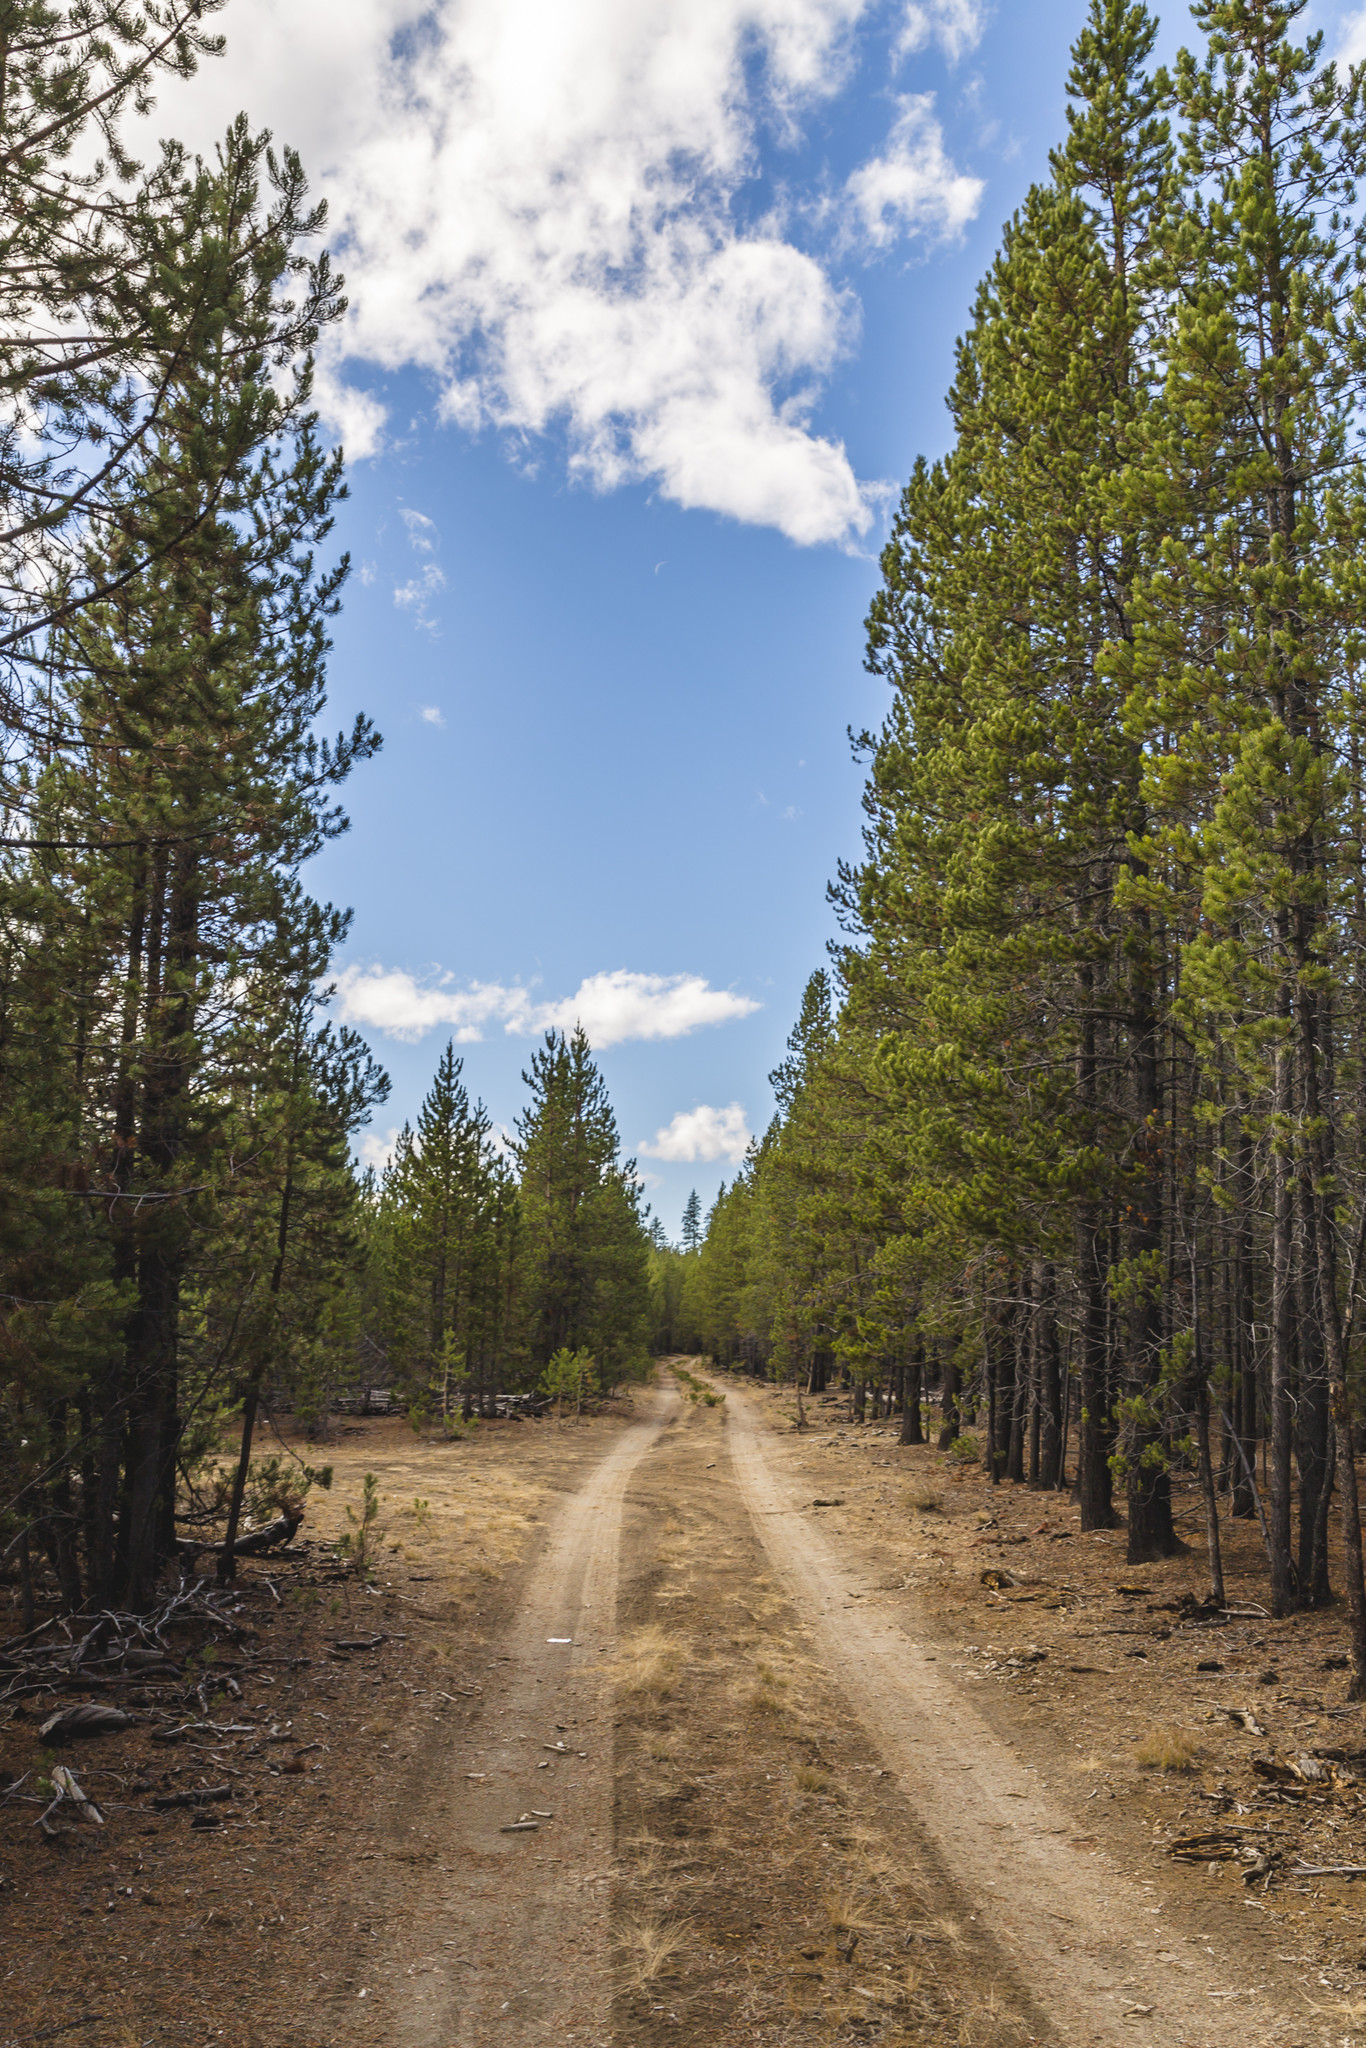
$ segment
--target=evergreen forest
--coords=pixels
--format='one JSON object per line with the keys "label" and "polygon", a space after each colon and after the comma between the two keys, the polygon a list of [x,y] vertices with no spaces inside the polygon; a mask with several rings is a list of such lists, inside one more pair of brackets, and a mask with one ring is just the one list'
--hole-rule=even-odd
{"label": "evergreen forest", "polygon": [[[1354,1615],[1356,1691],[1366,1690],[1366,1627],[1353,1451],[1366,1409],[1358,1310],[1366,1236],[1366,794],[1363,405],[1366,394],[1366,78],[1329,64],[1298,3],[1197,0],[1198,48],[1155,70],[1156,19],[1135,0],[1093,0],[1071,59],[1065,136],[1004,233],[956,354],[949,453],[917,466],[901,498],[867,623],[867,664],[888,690],[884,722],[854,738],[866,770],[864,850],[830,890],[843,937],[810,983],[775,1086],[778,1114],[709,1215],[704,1243],[679,1280],[680,1338],[816,1389],[840,1370],[860,1408],[896,1402],[910,1443],[928,1427],[997,1480],[1075,1489],[1085,1529],[1125,1522],[1131,1563],[1173,1555],[1172,1473],[1199,1475],[1215,1599],[1222,1599],[1219,1514],[1257,1519],[1275,1615],[1346,1593]],[[1328,1524],[1341,1513],[1347,1585],[1328,1584]]]}
{"label": "evergreen forest", "polygon": [[[1358,1885],[1366,1876],[1366,1308],[1366,65],[1335,62],[1305,0],[1199,0],[1162,25],[1144,0],[1071,0],[1060,115],[943,349],[947,407],[858,576],[869,711],[822,764],[847,776],[848,816],[789,963],[795,1020],[696,972],[737,946],[757,988],[801,809],[738,802],[736,768],[791,741],[825,683],[816,574],[772,559],[816,530],[787,468],[873,503],[803,388],[856,302],[835,264],[882,261],[934,208],[987,190],[950,158],[983,103],[960,71],[957,132],[895,80],[992,39],[1004,105],[1024,98],[1010,56],[1050,13],[971,0],[358,0],[241,5],[242,47],[312,108],[355,48],[376,52],[339,213],[373,174],[416,189],[446,270],[374,266],[357,213],[330,223],[298,154],[243,113],[199,156],[143,118],[222,55],[221,0],[0,0],[0,1895],[0,2044],[82,2038],[95,2048],[612,2040],[627,2048],[1025,2048],[1046,2041],[1366,2048]],[[655,1044],[753,1015],[774,1106],[695,1097],[629,1156],[607,1079],[683,1088]],[[429,384],[362,521],[328,423],[338,362]],[[457,932],[450,971],[356,962],[351,911],[324,898],[350,806],[396,933]],[[392,487],[437,419],[491,451],[431,458],[432,503],[462,537],[461,628],[424,670],[440,528]],[[536,251],[516,312],[492,338],[455,283],[466,203]],[[474,978],[481,927],[515,902],[528,958],[563,942],[585,974],[570,1002]],[[372,354],[328,249],[417,330],[440,296],[449,359]],[[341,629],[348,520],[396,535],[411,582]],[[410,729],[402,776],[369,715],[337,717],[349,660],[378,623],[373,689]],[[369,1016],[396,1039],[450,1028],[390,1123],[391,1078],[353,1024]],[[664,516],[694,537],[717,506],[708,584],[658,581]],[[478,1036],[526,1039],[515,1106],[480,1076]],[[614,529],[547,503],[593,484],[640,489]],[[555,409],[584,345],[617,413]],[[646,1192],[724,1157],[668,1232]],[[463,693],[458,736],[410,693],[437,672]],[[647,973],[585,954],[637,918]],[[825,149],[892,137],[839,187]],[[855,185],[901,195],[852,242]],[[556,434],[565,469],[532,497],[533,443]],[[897,432],[860,386],[862,432]],[[722,334],[743,299],[745,363]]]}
{"label": "evergreen forest", "polygon": [[595,1388],[639,1371],[650,1333],[649,1248],[635,1180],[583,1033],[551,1036],[530,1061],[528,1107],[516,1133],[497,1141],[448,1050],[417,1120],[378,1181],[355,1170],[351,1143],[390,1085],[359,1037],[328,1018],[329,972],[349,915],[308,895],[302,869],[347,823],[339,789],[382,744],[368,719],[329,736],[323,723],[330,633],[350,564],[328,552],[343,458],[322,444],[312,402],[314,348],[346,307],[300,161],[239,118],[208,164],[167,143],[151,165],[129,155],[121,118],[219,50],[200,2],[63,8],[22,0],[0,9],[0,370],[6,410],[0,445],[0,806],[0,1560],[31,1626],[37,1577],[70,1609],[146,1606],[167,1563],[211,1526],[230,1577],[258,1432],[281,1408],[322,1427],[334,1400],[378,1387],[413,1416],[457,1425],[509,1389],[537,1390],[556,1354],[591,1358]]}

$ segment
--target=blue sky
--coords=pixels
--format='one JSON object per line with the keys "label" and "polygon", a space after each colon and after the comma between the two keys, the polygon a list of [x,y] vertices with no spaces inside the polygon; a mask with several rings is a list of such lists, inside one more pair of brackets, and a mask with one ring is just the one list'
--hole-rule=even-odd
{"label": "blue sky", "polygon": [[[896,0],[445,0],[425,10],[407,0],[230,0],[227,57],[163,99],[157,124],[200,142],[240,104],[300,149],[329,201],[354,312],[323,362],[322,396],[354,459],[338,535],[357,565],[336,632],[329,718],[374,715],[386,746],[349,786],[352,831],[311,866],[310,887],[355,911],[340,1001],[394,1076],[369,1149],[416,1110],[447,1035],[460,1034],[470,1088],[511,1125],[537,1029],[584,1014],[651,1200],[672,1233],[692,1185],[708,1200],[773,1107],[766,1079],[834,928],[824,892],[840,858],[858,855],[861,776],[844,733],[881,717],[882,688],[862,671],[862,629],[891,498],[917,455],[943,451],[953,346],[1005,220],[1061,135],[1067,48],[1085,14],[1084,0]],[[1322,8],[1331,43],[1366,34],[1349,8]],[[1185,33],[1185,9],[1169,9],[1165,47]]]}

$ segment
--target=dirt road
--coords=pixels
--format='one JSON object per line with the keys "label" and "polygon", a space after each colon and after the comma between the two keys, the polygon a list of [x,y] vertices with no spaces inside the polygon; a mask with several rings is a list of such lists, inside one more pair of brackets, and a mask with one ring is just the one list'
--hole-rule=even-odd
{"label": "dirt road", "polygon": [[403,1888],[398,1967],[352,2017],[360,2033],[398,2048],[480,2048],[492,2040],[531,2045],[559,2041],[595,2048],[608,2041],[611,1999],[610,1928],[614,1755],[611,1686],[602,1668],[613,1650],[623,1505],[634,1471],[680,1406],[676,1393],[658,1391],[642,1400],[642,1419],[625,1431],[562,1506],[528,1575],[524,1599],[489,1674],[484,1714],[454,1755],[432,1742],[423,1761],[421,1826],[405,1804],[391,1848],[416,1835],[440,1845],[429,1884]]}
{"label": "dirt road", "polygon": [[[1073,1849],[1078,1824],[1041,1793],[1036,1773],[1021,1763],[949,1677],[939,1650],[909,1635],[901,1620],[860,1605],[870,1590],[866,1575],[847,1569],[775,1471],[754,1406],[735,1390],[728,1396],[728,1440],[741,1495],[786,1591],[813,1623],[820,1651],[964,1896],[976,1902],[1017,1973],[1042,2006],[1058,2041],[1079,2048],[1105,2048],[1140,2022],[1142,2040],[1168,2048],[1247,2044],[1250,2017],[1245,1997],[1231,1989],[1228,1965],[1153,1903],[1153,1886],[1138,1886],[1096,1848]],[[1258,2040],[1305,2040],[1303,2020],[1268,2017],[1258,2003]]]}
{"label": "dirt road", "polygon": [[[697,1360],[667,1362],[658,1386],[592,1419],[489,1426],[451,1443],[392,1421],[350,1426],[335,1446],[336,1485],[310,1509],[311,1547],[246,1579],[230,1626],[187,1661],[232,1689],[234,1722],[167,1748],[164,1731],[184,1715],[149,1692],[131,1725],[78,1759],[109,1825],[67,1829],[59,1857],[35,1839],[24,1774],[39,1764],[36,1711],[3,1727],[0,1884],[9,1939],[0,1968],[0,2046],[82,2028],[91,2048],[489,2048],[852,2048],[1118,2048],[1366,2048],[1358,1891],[1331,1867],[1355,1864],[1360,1781],[1295,1789],[1256,1775],[1267,1751],[1353,1755],[1358,1711],[1333,1700],[1321,1624],[1233,1623],[1216,1645],[1175,1612],[1192,1568],[1179,1560],[1116,1586],[1111,1537],[1079,1538],[1068,1506],[1001,1490],[881,1428],[856,1429],[833,1399],[799,1435],[778,1391],[718,1377],[708,1389]],[[1274,1859],[1270,1875],[1249,1889],[1237,1864],[1181,1865],[1165,1849],[1216,1816]],[[340,1565],[332,1546],[373,1473],[384,1522],[363,1581]],[[1143,1730],[1170,1716],[1200,1767],[1165,1777],[1135,1757]],[[207,1830],[183,1792],[222,1783],[230,1793]],[[1210,1703],[1243,1696],[1256,1679],[1256,1735]],[[1050,1645],[1016,1654],[1025,1627]]]}
{"label": "dirt road", "polygon": [[1112,2047],[1135,2038],[1159,2048],[1308,2047],[1359,2039],[1313,2007],[1249,1913],[1186,1910],[1151,1861],[1127,1872],[1078,1818],[1076,1798],[1055,1798],[1008,1734],[981,1714],[912,1593],[886,1600],[866,1553],[831,1543],[802,1488],[799,1450],[772,1426],[771,1401],[720,1381],[726,1400],[712,1408],[652,1390],[624,1431],[578,1437],[571,1486],[524,1570],[515,1615],[477,1669],[483,1697],[463,1728],[432,1725],[409,1765],[365,1899],[386,1932],[365,1981],[332,2006],[333,2041],[410,2048],[542,2048],[554,2039],[585,2048],[749,2048],[878,2041],[890,2048]]}

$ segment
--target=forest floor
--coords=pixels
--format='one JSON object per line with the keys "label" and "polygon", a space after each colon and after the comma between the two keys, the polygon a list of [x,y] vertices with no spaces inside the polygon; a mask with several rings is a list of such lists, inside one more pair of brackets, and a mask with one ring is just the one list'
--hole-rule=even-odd
{"label": "forest floor", "polygon": [[[61,1751],[106,1820],[39,1837],[40,1721],[80,1692],[19,1701],[0,1734],[0,2048],[42,2040],[104,2048],[480,2048],[564,2042],[567,2048],[827,2048],[863,2041],[887,2048],[1106,2048],[1135,2039],[1159,2048],[1366,2048],[1366,1936],[1352,1880],[1322,1866],[1366,1864],[1366,1736],[1346,1697],[1341,1615],[1202,1619],[1203,1549],[1142,1572],[1125,1569],[1122,1531],[1083,1537],[1067,1499],[998,1486],[929,1447],[901,1448],[893,1424],[850,1425],[839,1401],[814,1402],[803,1434],[781,1392],[706,1374],[724,1402],[696,1400],[698,1361],[593,1419],[485,1424],[460,1442],[418,1438],[399,1420],[344,1423],[293,1555],[245,1565],[231,1630],[200,1625],[176,1640],[181,1678],[117,1693],[134,1724]],[[384,1535],[367,1588],[334,1555],[367,1471],[378,1477]],[[1265,1577],[1255,1526],[1225,1524],[1229,1606],[1264,1605]],[[230,1792],[213,1806],[157,1808],[155,1799],[215,1784]]]}

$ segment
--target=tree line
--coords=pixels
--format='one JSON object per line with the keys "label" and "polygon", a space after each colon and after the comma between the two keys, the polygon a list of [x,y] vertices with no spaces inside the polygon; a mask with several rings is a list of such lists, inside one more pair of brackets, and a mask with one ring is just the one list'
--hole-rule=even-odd
{"label": "tree line", "polygon": [[1366,771],[1362,700],[1366,216],[1366,71],[1324,62],[1320,37],[1298,35],[1303,0],[1197,0],[1198,46],[1155,71],[1156,20],[1133,0],[1093,0],[1071,56],[1065,137],[1005,230],[956,353],[949,453],[917,464],[900,502],[868,620],[868,664],[891,692],[883,725],[857,739],[867,764],[865,850],[832,887],[843,931],[829,973],[813,978],[776,1084],[776,1121],[713,1209],[691,1282],[694,1330],[722,1356],[747,1355],[810,1384],[837,1363],[865,1400],[896,1392],[917,1441],[927,1372],[940,1390],[942,1443],[973,1433],[990,1476],[1075,1489],[1087,1529],[1126,1519],[1131,1562],[1173,1553],[1172,1471],[1199,1475],[1215,1595],[1222,1594],[1218,1507],[1259,1520],[1276,1614],[1327,1600],[1330,1501],[1341,1506],[1359,1688],[1366,1685],[1366,1635],[1353,1447],[1362,1391],[1357,1302],[1366,1234]]}
{"label": "tree line", "polygon": [[[222,0],[102,0],[95,6],[9,0],[0,10],[0,1271],[0,1563],[32,1619],[36,1586],[71,1607],[145,1606],[187,1523],[221,1543],[224,1572],[253,1484],[252,1447],[263,1403],[318,1404],[376,1353],[416,1414],[480,1404],[498,1384],[534,1384],[557,1348],[589,1349],[609,1373],[625,1370],[649,1332],[646,1234],[605,1095],[582,1035],[551,1038],[531,1062],[532,1105],[511,1147],[498,1151],[449,1054],[420,1119],[378,1184],[354,1172],[351,1143],[390,1086],[360,1038],[328,1019],[329,971],[350,915],[308,895],[305,863],[347,825],[339,788],[381,745],[368,718],[328,738],[322,728],[330,634],[349,564],[326,553],[344,486],[341,452],[323,445],[312,403],[313,349],[345,307],[299,158],[239,116],[205,162],[170,140],[139,162],[128,129],[167,75],[189,76],[222,46],[205,25]],[[204,1477],[225,1441],[237,1451],[216,1485]]]}

